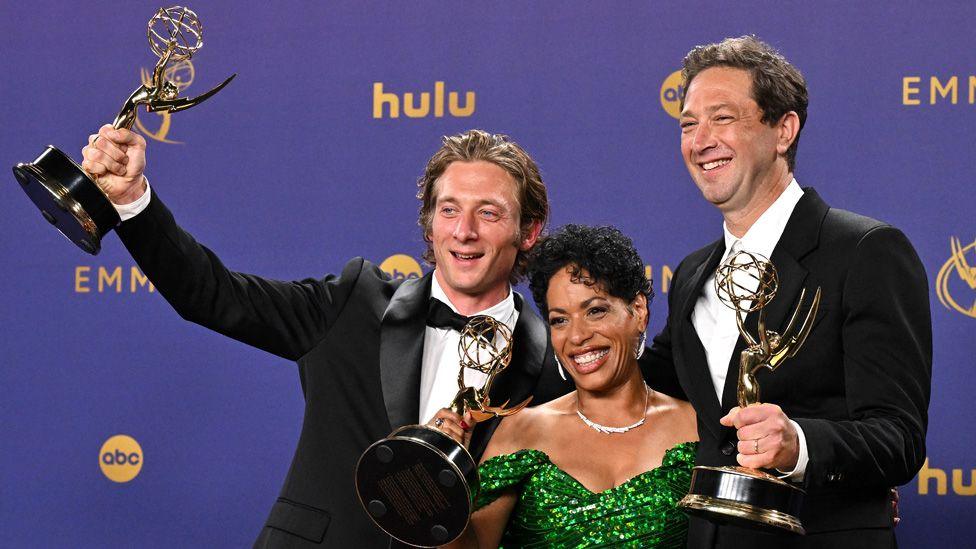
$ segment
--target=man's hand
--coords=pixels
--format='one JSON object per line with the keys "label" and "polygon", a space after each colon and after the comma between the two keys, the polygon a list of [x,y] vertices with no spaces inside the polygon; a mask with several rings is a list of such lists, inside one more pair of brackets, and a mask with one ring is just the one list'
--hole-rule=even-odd
{"label": "man's hand", "polygon": [[143,173],[146,163],[145,156],[146,142],[143,137],[127,129],[113,129],[111,125],[103,125],[98,134],[89,136],[89,144],[82,151],[83,159],[82,168],[94,177],[95,181],[110,200],[117,205],[124,205],[134,202],[144,194],[147,188]]}
{"label": "man's hand", "polygon": [[745,408],[736,407],[731,409],[727,415],[720,419],[720,424],[737,429],[738,445],[737,461],[742,467],[775,469],[786,472],[791,471],[796,467],[799,454],[799,442],[797,433],[789,419],[778,405],[765,403],[752,405]]}

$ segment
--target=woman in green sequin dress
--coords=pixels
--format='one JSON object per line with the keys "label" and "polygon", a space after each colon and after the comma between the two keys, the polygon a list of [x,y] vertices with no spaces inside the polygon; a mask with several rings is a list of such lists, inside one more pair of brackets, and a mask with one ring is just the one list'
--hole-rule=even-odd
{"label": "woman in green sequin dress", "polygon": [[[530,287],[541,312],[548,317],[552,344],[558,360],[576,383],[576,392],[502,420],[491,439],[480,466],[480,488],[471,522],[462,536],[446,547],[529,547],[534,548],[617,547],[684,548],[688,522],[676,505],[688,490],[697,437],[694,412],[688,403],[648,389],[636,362],[644,347],[649,302],[653,294],[641,260],[630,240],[614,228],[568,225],[536,246],[530,269]],[[444,408],[430,423],[465,443],[470,421]]]}

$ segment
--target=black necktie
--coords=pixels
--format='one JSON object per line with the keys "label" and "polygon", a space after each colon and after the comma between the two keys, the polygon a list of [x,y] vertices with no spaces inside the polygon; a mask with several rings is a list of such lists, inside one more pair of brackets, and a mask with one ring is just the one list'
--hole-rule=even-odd
{"label": "black necktie", "polygon": [[435,298],[431,298],[429,302],[426,325],[436,328],[452,329],[456,331],[461,332],[469,320],[469,318],[454,311],[445,303]]}

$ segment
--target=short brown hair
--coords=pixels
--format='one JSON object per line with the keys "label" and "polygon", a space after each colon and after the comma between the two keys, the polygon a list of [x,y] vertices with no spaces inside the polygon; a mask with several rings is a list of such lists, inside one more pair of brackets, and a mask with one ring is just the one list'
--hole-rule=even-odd
{"label": "short brown hair", "polygon": [[[771,126],[778,122],[786,113],[793,111],[797,113],[802,131],[807,116],[808,94],[805,80],[800,71],[786,60],[777,50],[753,36],[743,36],[736,38],[728,38],[718,43],[697,46],[684,57],[682,72],[685,94],[693,79],[701,72],[711,67],[727,67],[748,70],[752,77],[752,95],[762,112],[761,122]],[[786,153],[789,170],[794,171],[800,130]],[[682,94],[680,107],[684,107],[684,94]]]}
{"label": "short brown hair", "polygon": [[[481,130],[473,129],[454,136],[445,136],[441,147],[428,162],[423,175],[418,181],[417,197],[421,202],[418,223],[423,229],[424,239],[428,245],[422,257],[431,265],[436,264],[430,238],[433,210],[436,200],[435,185],[437,181],[451,163],[460,162],[486,161],[501,167],[514,179],[519,207],[519,240],[525,237],[533,224],[538,221],[543,228],[548,221],[549,209],[547,192],[537,165],[527,153],[506,135],[488,133]],[[519,249],[510,279],[513,284],[519,281],[525,274],[528,261],[526,253]]]}

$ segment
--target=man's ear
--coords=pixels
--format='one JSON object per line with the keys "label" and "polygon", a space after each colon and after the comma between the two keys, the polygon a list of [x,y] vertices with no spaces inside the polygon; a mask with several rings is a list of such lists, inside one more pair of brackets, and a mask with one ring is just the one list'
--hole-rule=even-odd
{"label": "man's ear", "polygon": [[527,251],[535,245],[540,235],[542,228],[542,222],[537,220],[530,224],[527,230],[522,235],[518,246],[521,251]]}
{"label": "man's ear", "polygon": [[785,155],[790,147],[796,139],[800,129],[800,121],[796,111],[789,111],[782,117],[777,125],[778,130],[777,149],[777,153],[781,155]]}

